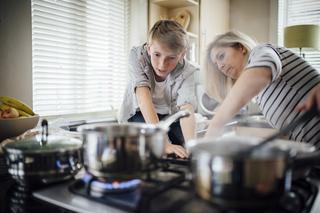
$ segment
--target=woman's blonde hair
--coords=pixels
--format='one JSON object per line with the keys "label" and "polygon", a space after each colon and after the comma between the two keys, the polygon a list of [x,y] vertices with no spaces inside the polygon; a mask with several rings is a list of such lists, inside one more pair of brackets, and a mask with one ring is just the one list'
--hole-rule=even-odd
{"label": "woman's blonde hair", "polygon": [[206,52],[205,65],[205,85],[206,91],[209,96],[213,98],[219,102],[222,102],[227,95],[229,91],[235,82],[236,81],[225,75],[219,70],[217,65],[212,62],[211,57],[211,52],[213,48],[222,47],[230,47],[237,48],[242,47],[246,49],[246,55],[247,57],[254,46],[256,46],[256,42],[248,36],[242,33],[235,31],[229,31],[229,32],[216,36],[214,40],[209,44]]}
{"label": "woman's blonde hair", "polygon": [[178,22],[171,20],[160,20],[155,23],[150,31],[149,30],[148,43],[150,44],[155,40],[160,42],[176,52],[179,53],[187,49],[189,45],[187,33],[186,32],[183,28]]}

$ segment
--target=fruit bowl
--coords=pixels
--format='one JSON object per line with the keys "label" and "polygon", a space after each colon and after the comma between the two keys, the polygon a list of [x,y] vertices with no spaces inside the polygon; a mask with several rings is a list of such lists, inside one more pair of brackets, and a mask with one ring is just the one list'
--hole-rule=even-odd
{"label": "fruit bowl", "polygon": [[39,119],[39,115],[35,115],[33,116],[28,117],[8,118],[4,119],[0,118],[0,142],[5,139],[7,138],[19,136],[20,135],[26,131],[33,128],[37,126]]}

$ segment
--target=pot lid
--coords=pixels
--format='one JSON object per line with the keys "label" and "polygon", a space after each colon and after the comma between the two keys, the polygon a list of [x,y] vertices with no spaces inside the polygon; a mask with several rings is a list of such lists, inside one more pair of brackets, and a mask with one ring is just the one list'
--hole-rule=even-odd
{"label": "pot lid", "polygon": [[71,151],[76,150],[81,148],[82,144],[80,140],[73,138],[60,135],[49,135],[48,130],[48,121],[44,118],[41,123],[42,128],[42,132],[34,137],[30,137],[18,140],[14,140],[3,145],[4,150],[11,153],[39,153],[60,152]]}
{"label": "pot lid", "polygon": [[79,139],[68,137],[56,135],[49,135],[47,138],[46,143],[42,143],[41,140],[41,135],[36,135],[35,137],[27,138],[19,140],[16,140],[8,143],[3,146],[4,150],[8,151],[9,152],[36,153],[49,152],[62,152],[71,150],[80,149],[82,145],[82,143]]}
{"label": "pot lid", "polygon": [[[191,141],[188,142],[188,147],[193,153],[200,152],[206,152],[211,155],[216,156],[224,156],[233,157],[238,154],[239,151],[247,149],[251,146],[255,145],[263,139],[253,137],[235,136],[225,136],[219,138],[211,139],[209,138]],[[254,151],[251,156],[255,158],[266,158],[278,156],[285,156],[288,154],[292,156],[296,155],[298,153],[306,153],[315,151],[315,147],[309,144],[301,143],[297,143],[297,142],[279,139],[276,139],[258,150]]]}

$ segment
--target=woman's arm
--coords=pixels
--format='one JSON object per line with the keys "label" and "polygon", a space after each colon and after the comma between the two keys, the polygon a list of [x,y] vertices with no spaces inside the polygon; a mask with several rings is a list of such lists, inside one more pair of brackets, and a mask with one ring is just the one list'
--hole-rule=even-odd
{"label": "woman's arm", "polygon": [[271,69],[267,67],[253,67],[244,71],[237,80],[227,96],[218,109],[216,114],[210,122],[208,130],[205,137],[213,136],[217,136],[221,134],[223,129],[224,125],[232,119],[240,109],[244,106],[255,96],[271,81],[272,75]]}

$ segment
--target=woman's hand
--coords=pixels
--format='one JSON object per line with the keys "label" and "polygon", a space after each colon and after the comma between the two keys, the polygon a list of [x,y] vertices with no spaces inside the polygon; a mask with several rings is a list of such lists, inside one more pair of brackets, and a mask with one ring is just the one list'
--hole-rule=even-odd
{"label": "woman's hand", "polygon": [[168,142],[167,142],[165,146],[165,153],[167,154],[171,154],[173,153],[177,155],[178,157],[183,158],[188,158],[188,154],[185,148],[179,145],[175,145]]}
{"label": "woman's hand", "polygon": [[320,111],[320,85],[319,85],[315,87],[314,87],[307,96],[307,98],[297,106],[297,110],[299,111],[310,110],[314,105],[317,106],[318,111]]}
{"label": "woman's hand", "polygon": [[215,125],[213,124],[210,126],[209,126],[207,131],[204,137],[206,138],[210,137],[212,138],[221,136],[223,132],[223,128],[219,127],[221,126],[215,127]]}

